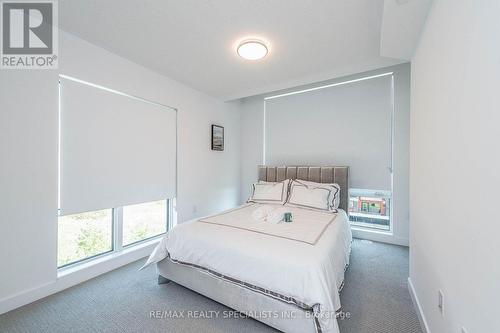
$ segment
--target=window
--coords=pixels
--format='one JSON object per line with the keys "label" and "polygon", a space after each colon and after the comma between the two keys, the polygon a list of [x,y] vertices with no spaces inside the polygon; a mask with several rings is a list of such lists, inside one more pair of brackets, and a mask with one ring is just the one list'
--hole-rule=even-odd
{"label": "window", "polygon": [[106,253],[120,251],[123,246],[127,246],[164,234],[168,229],[170,200],[157,201],[83,213],[62,216],[58,217],[58,267],[62,268]]}
{"label": "window", "polygon": [[356,189],[351,189],[349,199],[349,219],[352,225],[379,230],[390,231],[391,227],[391,191],[380,191]]}
{"label": "window", "polygon": [[168,214],[166,200],[133,205],[123,207],[123,244],[124,246],[153,237],[166,232],[167,228],[167,216]]}
{"label": "window", "polygon": [[[59,75],[58,168],[58,267],[69,266],[109,252],[118,254],[123,248],[165,233],[173,211],[170,207],[175,201],[177,185],[177,110],[169,106],[72,77]],[[111,127],[113,135],[108,134]]]}
{"label": "window", "polygon": [[108,252],[113,250],[112,234],[113,216],[112,208],[98,211],[70,215],[64,216],[60,216],[58,222],[58,267],[64,266],[73,263],[101,254]]}

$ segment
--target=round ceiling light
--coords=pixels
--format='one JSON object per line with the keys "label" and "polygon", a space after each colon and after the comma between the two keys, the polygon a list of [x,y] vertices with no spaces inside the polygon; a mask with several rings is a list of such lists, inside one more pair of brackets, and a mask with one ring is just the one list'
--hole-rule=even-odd
{"label": "round ceiling light", "polygon": [[258,60],[264,58],[268,53],[268,49],[264,43],[264,42],[257,40],[245,40],[238,45],[237,51],[238,55],[243,58],[249,60]]}

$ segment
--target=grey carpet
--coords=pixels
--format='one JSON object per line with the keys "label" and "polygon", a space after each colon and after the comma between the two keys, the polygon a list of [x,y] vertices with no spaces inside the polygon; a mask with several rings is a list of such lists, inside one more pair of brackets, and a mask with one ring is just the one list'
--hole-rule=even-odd
{"label": "grey carpet", "polygon": [[[137,271],[144,260],[141,260],[84,283],[0,316],[0,332],[48,332],[52,333],[65,332],[275,332],[273,329],[250,318],[230,319],[150,319],[149,312],[155,310],[182,310],[223,311],[229,309],[220,304],[173,283],[158,286],[156,282],[155,267],[150,267],[142,271]],[[344,311],[350,313],[350,319],[338,320],[342,333],[392,333],[421,332],[407,287],[408,263],[408,248],[356,240],[353,244],[351,263],[346,275],[346,283],[341,296]]]}
{"label": "grey carpet", "polygon": [[350,262],[345,278],[346,284],[341,293],[341,300],[343,311],[351,313],[349,319],[339,320],[340,329],[342,333],[418,333],[422,332],[407,286],[407,282],[409,267],[409,257],[408,248],[367,241],[354,240]]}

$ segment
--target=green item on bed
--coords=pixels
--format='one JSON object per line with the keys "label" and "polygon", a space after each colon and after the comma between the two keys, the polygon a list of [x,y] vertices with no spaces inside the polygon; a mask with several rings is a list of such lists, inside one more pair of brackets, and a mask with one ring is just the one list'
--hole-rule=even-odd
{"label": "green item on bed", "polygon": [[284,214],[284,221],[287,222],[292,222],[292,214],[291,212],[287,212],[285,213]]}

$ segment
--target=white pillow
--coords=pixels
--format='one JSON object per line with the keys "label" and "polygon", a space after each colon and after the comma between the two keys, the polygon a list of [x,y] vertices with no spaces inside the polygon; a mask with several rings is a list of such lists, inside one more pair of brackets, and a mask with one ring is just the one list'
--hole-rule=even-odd
{"label": "white pillow", "polygon": [[293,180],[290,185],[289,195],[286,204],[287,205],[298,207],[307,208],[324,211],[336,211],[332,205],[334,194],[338,192],[337,188],[333,188],[332,186],[315,186],[319,183],[307,182],[300,180]]}
{"label": "white pillow", "polygon": [[332,191],[332,193],[330,197],[330,209],[333,210],[338,209],[340,202],[340,187],[341,186],[336,183],[319,183],[310,181],[298,180],[299,182],[308,186],[309,187],[319,187],[328,189]]}
{"label": "white pillow", "polygon": [[260,181],[253,184],[253,190],[252,195],[248,201],[251,202],[262,203],[279,204],[283,204],[287,201],[288,193],[289,180],[287,179],[280,182],[270,182]]}

